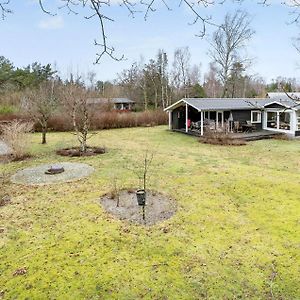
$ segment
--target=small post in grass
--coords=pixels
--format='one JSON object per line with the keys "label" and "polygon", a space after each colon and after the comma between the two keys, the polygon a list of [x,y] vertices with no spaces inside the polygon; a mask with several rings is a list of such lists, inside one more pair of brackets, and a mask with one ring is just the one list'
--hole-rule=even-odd
{"label": "small post in grass", "polygon": [[142,217],[145,223],[145,213],[146,197],[146,191],[143,189],[139,189],[141,190],[137,190],[136,194],[137,198],[137,201],[138,205],[142,207]]}

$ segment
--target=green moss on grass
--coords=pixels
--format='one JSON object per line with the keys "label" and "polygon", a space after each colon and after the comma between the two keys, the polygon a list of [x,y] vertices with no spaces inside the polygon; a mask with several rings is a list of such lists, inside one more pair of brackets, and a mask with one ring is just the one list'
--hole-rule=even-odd
{"label": "green moss on grass", "polygon": [[[12,197],[12,203],[0,208],[0,289],[4,294],[4,299],[219,299],[300,299],[299,281],[300,149],[300,141],[286,141],[272,140],[253,142],[243,147],[222,147],[200,144],[195,138],[170,132],[164,127],[101,131],[90,142],[92,146],[107,146],[109,152],[101,156],[80,158],[64,158],[56,155],[54,150],[76,144],[74,137],[67,133],[49,133],[49,145],[40,145],[40,135],[32,135],[32,152],[34,158],[26,161],[0,165],[0,169],[13,173],[22,168],[54,161],[76,161],[92,165],[96,171],[88,178],[77,182],[45,187],[29,187],[9,184],[4,187]],[[139,181],[128,169],[147,148],[155,150],[154,167],[150,175],[150,189],[166,192],[178,202],[178,212],[166,222],[149,228],[124,223],[108,215],[99,204],[99,197],[111,189],[111,177],[116,169],[124,187],[137,187]],[[14,271],[26,266],[26,275],[13,276]]]}

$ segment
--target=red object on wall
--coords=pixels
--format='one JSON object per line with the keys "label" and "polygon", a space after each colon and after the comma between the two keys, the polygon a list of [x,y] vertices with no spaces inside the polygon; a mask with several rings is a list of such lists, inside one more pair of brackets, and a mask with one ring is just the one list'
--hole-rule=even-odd
{"label": "red object on wall", "polygon": [[190,128],[191,124],[191,120],[189,118],[188,120],[188,128]]}

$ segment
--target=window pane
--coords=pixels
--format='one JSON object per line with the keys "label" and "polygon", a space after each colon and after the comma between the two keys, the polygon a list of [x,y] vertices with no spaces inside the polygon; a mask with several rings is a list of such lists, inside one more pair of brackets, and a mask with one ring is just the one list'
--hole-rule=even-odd
{"label": "window pane", "polygon": [[256,123],[260,123],[261,121],[261,112],[257,111],[253,111],[251,112],[252,114],[252,122]]}
{"label": "window pane", "polygon": [[257,112],[253,112],[252,114],[252,118],[253,122],[257,122],[258,120],[258,113]]}
{"label": "window pane", "polygon": [[290,130],[290,113],[284,112],[283,112],[279,114],[279,128],[285,130]]}

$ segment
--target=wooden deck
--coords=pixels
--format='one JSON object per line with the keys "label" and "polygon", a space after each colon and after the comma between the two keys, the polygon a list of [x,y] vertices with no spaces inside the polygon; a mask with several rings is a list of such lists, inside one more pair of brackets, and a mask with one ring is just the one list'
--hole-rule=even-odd
{"label": "wooden deck", "polygon": [[[229,133],[230,137],[234,139],[241,139],[247,141],[253,141],[265,139],[271,139],[275,137],[281,136],[284,134],[279,132],[264,130],[261,130],[252,132],[236,133]],[[175,129],[172,131],[182,133],[197,137],[201,137],[200,132],[196,131],[189,131],[187,134],[184,129]]]}

